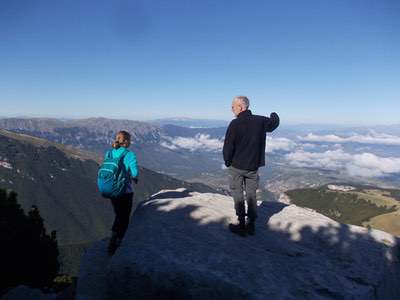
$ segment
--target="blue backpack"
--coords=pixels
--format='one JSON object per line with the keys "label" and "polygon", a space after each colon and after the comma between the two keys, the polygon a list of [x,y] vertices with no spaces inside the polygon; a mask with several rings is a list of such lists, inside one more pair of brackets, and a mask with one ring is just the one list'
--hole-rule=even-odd
{"label": "blue backpack", "polygon": [[102,196],[106,198],[117,198],[122,196],[125,192],[127,184],[129,181],[129,175],[124,166],[123,162],[124,156],[129,152],[126,148],[125,151],[117,158],[112,158],[112,151],[110,150],[107,154],[102,165],[100,167],[98,173],[97,182],[98,188]]}

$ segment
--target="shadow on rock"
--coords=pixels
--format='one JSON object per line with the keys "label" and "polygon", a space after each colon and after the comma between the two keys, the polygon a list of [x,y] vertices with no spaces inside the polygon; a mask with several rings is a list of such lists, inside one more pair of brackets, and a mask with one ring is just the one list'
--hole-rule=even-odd
{"label": "shadow on rock", "polygon": [[[230,233],[226,225],[235,219],[232,198],[213,194],[192,194],[179,191],[162,193],[140,204],[134,214],[123,243],[104,270],[104,282],[99,283],[106,289],[95,299],[301,299],[399,299],[399,263],[396,255],[398,241],[388,234],[378,231],[368,232],[359,227],[340,224],[313,211],[277,202],[265,202],[260,205],[256,236],[243,238]],[[78,282],[78,299],[86,299],[90,293],[90,276],[86,276],[86,282]],[[95,248],[86,254],[86,260],[92,259],[96,254]],[[80,271],[84,274],[90,274],[90,269]],[[100,249],[103,245],[94,246]]]}

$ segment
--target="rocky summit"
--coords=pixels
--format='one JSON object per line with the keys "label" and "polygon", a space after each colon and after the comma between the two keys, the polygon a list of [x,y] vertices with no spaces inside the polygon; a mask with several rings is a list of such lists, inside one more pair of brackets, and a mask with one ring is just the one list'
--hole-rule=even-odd
{"label": "rocky summit", "polygon": [[232,197],[208,193],[191,193],[182,189],[160,192],[138,205],[122,245],[111,258],[106,255],[107,239],[93,244],[82,260],[77,289],[76,299],[279,299],[400,299],[400,271],[398,257],[398,240],[389,233],[338,223],[312,210],[277,202],[262,202],[259,207],[259,215],[254,236],[240,237],[228,231],[227,224],[235,220]]}

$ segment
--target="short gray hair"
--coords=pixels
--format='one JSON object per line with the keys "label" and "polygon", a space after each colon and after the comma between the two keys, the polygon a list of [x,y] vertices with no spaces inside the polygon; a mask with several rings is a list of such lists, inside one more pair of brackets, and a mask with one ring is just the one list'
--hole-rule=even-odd
{"label": "short gray hair", "polygon": [[243,108],[248,109],[250,104],[249,99],[245,96],[237,96],[233,99],[236,101],[242,102],[240,103],[245,107]]}

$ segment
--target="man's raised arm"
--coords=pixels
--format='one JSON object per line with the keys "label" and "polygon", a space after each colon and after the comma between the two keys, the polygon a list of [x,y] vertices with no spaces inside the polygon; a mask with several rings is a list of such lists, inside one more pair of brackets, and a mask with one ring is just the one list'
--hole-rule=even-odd
{"label": "man's raised arm", "polygon": [[267,117],[266,116],[265,126],[266,132],[271,132],[275,130],[279,125],[280,124],[280,120],[278,114],[274,112],[272,113],[271,113],[269,118]]}

